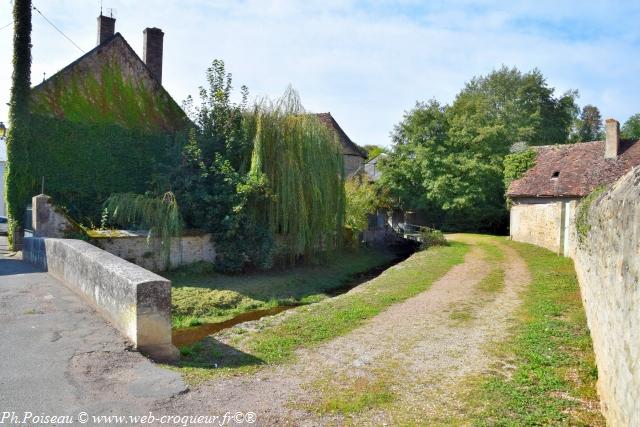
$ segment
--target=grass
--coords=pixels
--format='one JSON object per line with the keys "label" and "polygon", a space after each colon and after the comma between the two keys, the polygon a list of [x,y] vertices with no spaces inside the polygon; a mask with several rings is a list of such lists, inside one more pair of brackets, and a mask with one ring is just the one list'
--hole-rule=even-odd
{"label": "grass", "polygon": [[[211,342],[201,351],[183,359],[179,366],[188,382],[196,382],[218,375],[219,371],[232,372],[248,371],[254,365],[283,363],[291,358],[295,350],[304,347],[309,347],[348,333],[389,306],[416,295],[429,288],[433,282],[442,276],[455,265],[462,263],[468,249],[467,245],[455,242],[448,246],[436,247],[417,253],[374,279],[357,293],[351,293],[317,304],[301,308],[280,322],[268,327],[236,337],[233,341],[233,347],[217,342]],[[212,363],[217,363],[223,370],[211,370]],[[224,357],[218,357],[221,346],[223,349]]]}
{"label": "grass", "polygon": [[512,366],[509,370],[499,368],[492,374],[472,379],[463,399],[468,405],[468,418],[448,421],[453,424],[470,422],[476,425],[605,425],[599,410],[595,386],[597,374],[591,340],[587,326],[576,277],[572,261],[554,254],[544,249],[521,243],[507,242],[525,259],[532,275],[532,282],[523,295],[523,303],[512,337],[501,343],[495,343],[494,349],[502,364]]}
{"label": "grass", "polygon": [[327,297],[327,293],[342,286],[359,273],[366,272],[376,267],[390,263],[394,258],[393,253],[364,249],[357,251],[343,253],[325,265],[299,267],[286,270],[258,273],[246,275],[226,275],[215,273],[210,265],[202,263],[165,274],[172,282],[172,322],[174,327],[179,328],[223,321],[245,312],[283,306],[306,304],[317,302]]}
{"label": "grass", "polygon": [[[340,378],[343,386],[337,387],[332,384],[315,384],[315,388],[325,391],[321,400],[312,403],[305,408],[322,415],[327,414],[341,414],[345,415],[357,413],[369,409],[382,407],[394,401],[395,397],[395,393],[391,390],[389,381],[379,378],[374,379],[363,377],[358,377],[354,379]],[[348,387],[343,385],[348,383]]]}

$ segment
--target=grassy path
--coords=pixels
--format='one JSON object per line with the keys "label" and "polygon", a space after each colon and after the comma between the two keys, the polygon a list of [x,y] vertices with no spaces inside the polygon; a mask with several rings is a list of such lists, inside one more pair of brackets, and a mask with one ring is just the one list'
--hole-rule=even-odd
{"label": "grassy path", "polygon": [[[454,245],[419,253],[370,282],[342,296],[236,329],[209,341],[181,368],[187,377],[196,381],[214,377],[179,399],[164,403],[163,409],[179,413],[199,408],[257,412],[259,425],[285,424],[334,425],[602,425],[595,396],[593,354],[571,261],[556,256],[545,250],[489,236],[456,235]],[[215,360],[219,369],[207,368]]]}

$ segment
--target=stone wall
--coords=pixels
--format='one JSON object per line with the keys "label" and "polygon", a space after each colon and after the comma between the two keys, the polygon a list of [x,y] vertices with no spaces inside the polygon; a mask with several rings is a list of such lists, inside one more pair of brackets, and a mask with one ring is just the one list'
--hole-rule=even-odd
{"label": "stone wall", "polygon": [[168,260],[165,252],[163,252],[160,239],[155,238],[147,239],[147,233],[117,230],[109,230],[102,232],[92,232],[92,243],[110,253],[149,270],[159,272],[201,261],[215,263],[216,251],[210,234],[204,233],[186,232],[179,238],[172,239]]}
{"label": "stone wall", "polygon": [[[596,199],[589,210],[588,221],[591,227],[583,243],[576,247],[574,258],[584,305],[593,342],[598,368],[598,386],[603,412],[610,426],[640,426],[640,167],[636,167],[613,185],[611,189]],[[572,233],[576,236],[575,225]]]}
{"label": "stone wall", "polygon": [[75,232],[79,231],[77,226],[72,222],[62,210],[54,205],[51,198],[43,194],[32,197],[32,224],[34,237],[42,237],[63,238]]}
{"label": "stone wall", "polygon": [[23,259],[45,270],[82,297],[93,306],[140,350],[158,361],[171,361],[179,358],[179,351],[172,345],[171,314],[171,282],[153,273],[119,258],[81,240],[33,237],[24,239]]}
{"label": "stone wall", "polygon": [[543,198],[520,198],[514,199],[510,212],[510,235],[513,240],[534,244],[548,249],[556,253],[568,256],[572,254],[575,244],[570,231],[572,226],[577,205],[577,199]]}

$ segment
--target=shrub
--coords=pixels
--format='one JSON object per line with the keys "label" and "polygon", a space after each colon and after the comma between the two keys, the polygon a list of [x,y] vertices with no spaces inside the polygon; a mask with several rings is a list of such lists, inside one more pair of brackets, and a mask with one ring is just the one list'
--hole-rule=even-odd
{"label": "shrub", "polygon": [[439,230],[434,229],[427,227],[421,227],[420,231],[421,245],[421,249],[427,249],[433,246],[448,246],[448,242],[445,237],[443,233]]}

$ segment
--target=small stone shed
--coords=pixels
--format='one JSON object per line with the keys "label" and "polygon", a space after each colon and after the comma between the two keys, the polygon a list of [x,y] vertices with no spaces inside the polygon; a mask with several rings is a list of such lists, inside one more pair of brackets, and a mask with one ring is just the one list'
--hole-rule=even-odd
{"label": "small stone shed", "polygon": [[598,187],[615,181],[635,166],[640,165],[640,141],[632,140],[620,140],[620,123],[613,119],[607,119],[605,125],[606,140],[562,145],[536,147],[537,155],[534,166],[521,178],[512,182],[506,194],[512,201],[510,216],[510,235],[513,240],[535,244],[546,248],[564,256],[572,256],[575,248],[575,235],[572,231],[577,206],[579,201]]}

